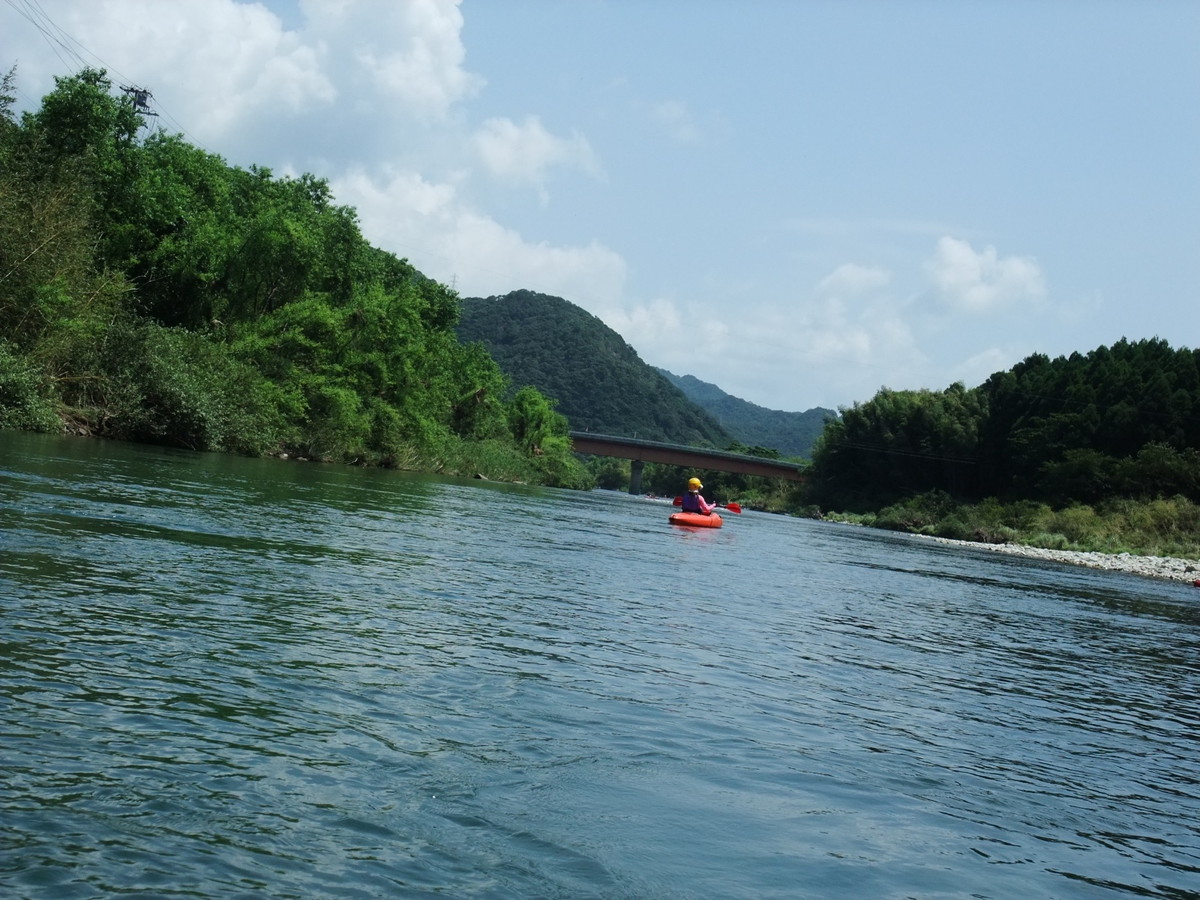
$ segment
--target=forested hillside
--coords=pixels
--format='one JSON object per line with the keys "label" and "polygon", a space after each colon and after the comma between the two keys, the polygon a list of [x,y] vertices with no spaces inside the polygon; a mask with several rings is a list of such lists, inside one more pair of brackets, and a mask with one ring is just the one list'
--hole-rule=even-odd
{"label": "forested hillside", "polygon": [[809,457],[814,443],[821,434],[828,419],[837,419],[837,411],[818,407],[802,412],[791,412],[768,409],[730,395],[717,386],[702,381],[691,375],[676,375],[664,369],[658,369],[661,373],[695,403],[708,412],[741,443],[751,447],[761,447],[777,451],[783,457]]}
{"label": "forested hillside", "polygon": [[569,448],[565,420],[532,388],[513,395],[498,365],[479,347],[460,344],[455,331],[459,313],[458,296],[395,256],[370,246],[361,235],[355,211],[336,203],[326,182],[312,175],[278,178],[264,168],[239,169],[175,136],[145,132],[141,117],[101,71],[87,70],[58,82],[39,109],[18,119],[12,113],[16,73],[7,74],[0,89],[0,427],[59,430],[64,419],[78,432],[188,448],[266,453],[469,472],[495,467],[506,475],[564,484],[588,482]]}
{"label": "forested hillside", "polygon": [[516,386],[531,385],[558,402],[557,410],[567,417],[573,429],[722,448],[728,446],[733,438],[713,417],[690,401],[658,371],[644,362],[618,334],[588,312],[562,298],[521,290],[497,297],[463,299],[458,334],[463,341],[480,342]]}

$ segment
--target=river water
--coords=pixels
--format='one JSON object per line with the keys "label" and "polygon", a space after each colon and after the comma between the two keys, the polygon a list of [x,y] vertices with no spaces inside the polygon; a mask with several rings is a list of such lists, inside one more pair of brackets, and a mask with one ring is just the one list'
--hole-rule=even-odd
{"label": "river water", "polygon": [[668,505],[614,493],[580,493],[0,432],[0,894],[6,897],[903,898],[1200,898],[1200,591],[1185,585],[984,553],[886,533],[748,512],[702,532],[667,525]]}

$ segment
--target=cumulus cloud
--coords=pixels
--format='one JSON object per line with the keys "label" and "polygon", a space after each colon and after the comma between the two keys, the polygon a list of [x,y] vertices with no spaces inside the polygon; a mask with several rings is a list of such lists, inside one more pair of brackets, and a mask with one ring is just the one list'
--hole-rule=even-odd
{"label": "cumulus cloud", "polygon": [[902,308],[886,289],[892,277],[883,269],[853,264],[841,266],[820,282],[811,293],[797,295],[788,302],[756,302],[751,298],[726,308],[692,305],[684,316],[677,304],[660,299],[617,325],[609,321],[650,362],[680,374],[693,373],[736,396],[778,399],[771,408],[794,409],[798,397],[817,398],[816,405],[836,405],[835,398],[869,399],[882,385],[905,387],[930,380],[931,363]]}
{"label": "cumulus cloud", "polygon": [[[87,65],[105,69],[116,83],[126,81],[149,87],[176,120],[186,121],[186,130],[212,142],[239,122],[268,111],[289,112],[333,102],[337,93],[328,73],[322,70],[321,48],[305,42],[298,34],[285,31],[279,18],[261,5],[222,0],[176,0],[168,8],[152,0],[111,0],[105,3],[74,3],[56,8],[53,31],[43,24],[59,47],[80,49],[69,58],[60,49],[58,75]],[[35,63],[30,72],[22,64],[21,77],[50,81]],[[20,50],[27,59],[46,60],[35,45]],[[30,86],[41,93],[49,89],[49,83],[36,83]],[[19,41],[37,32],[30,32],[15,37]]]}
{"label": "cumulus cloud", "polygon": [[472,138],[472,143],[479,159],[489,173],[498,178],[520,184],[541,186],[547,171],[556,166],[575,168],[593,175],[599,175],[600,169],[596,156],[585,138],[576,132],[567,138],[561,138],[548,131],[536,116],[529,116],[519,124],[507,118],[498,117],[486,120]]}
{"label": "cumulus cloud", "polygon": [[473,206],[452,183],[434,183],[414,172],[394,172],[376,178],[360,168],[332,184],[338,198],[357,209],[363,233],[372,243],[406,257],[424,273],[455,288],[464,296],[489,296],[523,288],[569,298],[601,316],[600,310],[618,309],[626,277],[626,263],[616,252],[596,242],[581,246],[557,246],[525,240],[517,231],[503,226]]}
{"label": "cumulus cloud", "polygon": [[944,236],[938,242],[933,259],[926,266],[926,271],[938,294],[945,304],[954,309],[972,312],[985,312],[1020,301],[1041,299],[1045,294],[1044,277],[1035,259],[1024,257],[1000,257],[994,247],[989,246],[978,252],[966,241]]}
{"label": "cumulus cloud", "polygon": [[305,32],[324,42],[333,40],[347,48],[367,76],[370,84],[410,113],[441,117],[458,101],[474,94],[483,85],[483,79],[465,70],[465,48],[461,39],[463,19],[456,0],[409,0],[399,3],[376,0],[344,0],[338,4],[323,0],[307,0],[302,4],[308,23]]}
{"label": "cumulus cloud", "polygon": [[[47,60],[60,62],[53,75],[89,65],[106,69],[116,83],[135,83],[153,90],[157,123],[242,165],[257,163],[279,168],[319,168],[324,175],[335,160],[379,163],[437,140],[435,133],[414,138],[414,127],[453,129],[455,106],[477,94],[485,80],[466,69],[462,37],[463,19],[458,0],[337,0],[303,0],[287,24],[264,3],[229,0],[74,0],[53,5],[53,27],[32,23],[10,35],[23,90],[41,95],[51,88]],[[47,40],[57,49],[53,55],[46,50]],[[461,136],[445,145],[466,143]]]}
{"label": "cumulus cloud", "polygon": [[673,342],[677,343],[681,334],[685,333],[683,317],[676,302],[666,298],[655,298],[647,303],[635,305],[628,309],[615,309],[608,311],[606,322],[613,329],[630,339],[635,335],[639,341],[644,339],[649,346],[662,343],[668,346]]}

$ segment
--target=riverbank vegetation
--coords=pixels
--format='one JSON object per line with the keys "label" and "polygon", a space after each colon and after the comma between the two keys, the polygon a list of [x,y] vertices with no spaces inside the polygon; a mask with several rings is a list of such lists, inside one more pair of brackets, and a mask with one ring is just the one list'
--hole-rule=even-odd
{"label": "riverbank vegetation", "polygon": [[1200,506],[1183,496],[1148,499],[1117,498],[1095,505],[1074,503],[1059,508],[1033,501],[1019,501],[1007,504],[991,499],[978,503],[961,503],[938,491],[917,496],[870,513],[833,513],[830,518],[855,524],[980,543],[1012,543],[1047,549],[1200,559]]}
{"label": "riverbank vegetation", "polygon": [[[879,391],[873,399],[842,410],[839,418],[829,420],[815,446],[804,484],[714,472],[701,473],[708,495],[722,500],[737,499],[743,506],[977,542],[1025,544],[1050,549],[1200,558],[1200,350],[1172,349],[1164,340],[1118,341],[1117,345],[1055,359],[1036,354],[971,390],[958,383],[942,391]],[[646,467],[642,483],[655,493],[677,493],[687,474],[673,467]],[[602,484],[616,484],[620,479],[611,466],[595,475]],[[766,452],[759,448],[741,448],[742,452]]]}
{"label": "riverbank vegetation", "polygon": [[459,297],[400,258],[366,243],[352,209],[336,204],[327,183],[311,175],[276,178],[267,168],[235,168],[175,135],[145,132],[143,118],[130,100],[117,95],[103,71],[88,70],[58,81],[37,112],[13,115],[15,71],[0,86],[0,427],[81,433],[202,450],[273,454],[584,487],[591,479],[570,451],[567,422],[550,399],[530,388],[515,392],[482,346],[458,341]]}
{"label": "riverbank vegetation", "polygon": [[1164,340],[1154,339],[1113,345],[1054,359],[1038,353],[970,390],[958,383],[941,392],[881,390],[873,399],[844,410],[839,420],[829,422],[815,448],[803,500],[814,509],[837,510],[831,517],[882,527],[974,541],[1023,543],[1048,548],[1200,558],[1200,350],[1172,349]]}

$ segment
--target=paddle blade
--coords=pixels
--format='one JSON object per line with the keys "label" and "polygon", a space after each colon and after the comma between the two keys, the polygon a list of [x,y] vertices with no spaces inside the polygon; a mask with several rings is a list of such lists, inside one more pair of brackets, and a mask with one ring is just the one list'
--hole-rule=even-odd
{"label": "paddle blade", "polygon": [[673,506],[680,507],[682,506],[682,496],[676,496],[672,503]]}
{"label": "paddle blade", "polygon": [[739,504],[735,502],[732,502],[725,505],[725,508],[731,511],[736,514],[741,514],[742,509]]}

